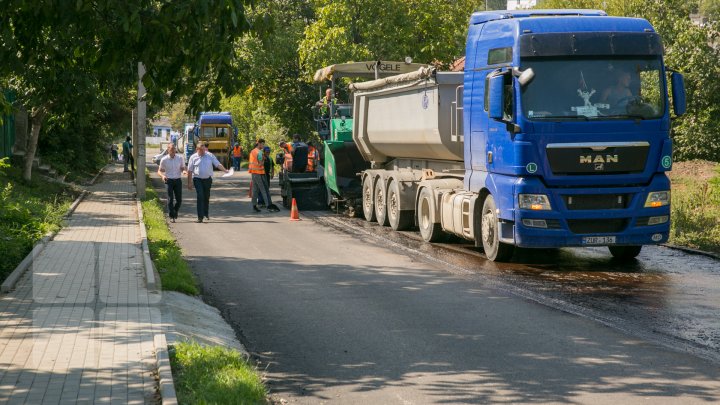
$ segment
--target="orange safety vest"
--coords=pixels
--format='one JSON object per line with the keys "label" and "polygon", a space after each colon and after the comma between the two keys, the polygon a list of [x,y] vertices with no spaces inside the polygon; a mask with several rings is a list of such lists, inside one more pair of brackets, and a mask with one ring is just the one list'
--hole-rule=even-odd
{"label": "orange safety vest", "polygon": [[262,161],[258,161],[258,149],[254,149],[250,152],[248,169],[249,173],[254,174],[265,174],[264,166]]}
{"label": "orange safety vest", "polygon": [[307,166],[306,171],[309,172],[315,171],[315,164],[318,157],[318,153],[315,147],[311,146],[308,149],[308,155]]}
{"label": "orange safety vest", "polygon": [[233,156],[236,157],[241,157],[242,155],[242,148],[239,146],[235,146],[233,149]]}
{"label": "orange safety vest", "polygon": [[293,157],[291,153],[290,153],[287,148],[284,155],[283,167],[284,167],[286,171],[290,172],[292,171],[293,161]]}

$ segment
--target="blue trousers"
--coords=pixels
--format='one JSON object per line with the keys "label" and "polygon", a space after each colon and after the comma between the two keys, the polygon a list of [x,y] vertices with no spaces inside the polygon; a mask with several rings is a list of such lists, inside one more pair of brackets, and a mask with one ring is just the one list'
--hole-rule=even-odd
{"label": "blue trousers", "polygon": [[241,157],[234,157],[232,158],[233,162],[233,166],[235,171],[239,171],[240,169]]}
{"label": "blue trousers", "polygon": [[212,178],[203,179],[195,177],[193,177],[193,184],[196,190],[197,200],[197,211],[198,219],[202,219],[204,217],[209,217],[209,209],[210,191],[212,183]]}
{"label": "blue trousers", "polygon": [[182,181],[180,178],[176,179],[168,179],[166,184],[167,192],[168,214],[170,218],[177,218],[179,209],[182,201]]}

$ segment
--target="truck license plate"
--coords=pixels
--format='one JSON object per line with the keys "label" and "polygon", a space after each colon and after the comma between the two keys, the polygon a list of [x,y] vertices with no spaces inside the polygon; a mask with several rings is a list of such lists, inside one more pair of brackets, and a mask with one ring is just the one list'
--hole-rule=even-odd
{"label": "truck license plate", "polygon": [[583,237],[582,242],[583,244],[594,245],[615,244],[616,242],[616,237],[614,236],[598,236],[596,237]]}

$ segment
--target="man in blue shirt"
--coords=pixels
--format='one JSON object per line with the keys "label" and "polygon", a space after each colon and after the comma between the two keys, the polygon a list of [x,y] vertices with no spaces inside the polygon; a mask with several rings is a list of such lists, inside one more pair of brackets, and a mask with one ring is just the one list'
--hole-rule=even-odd
{"label": "man in blue shirt", "polygon": [[197,196],[197,207],[198,223],[202,223],[204,218],[209,220],[209,206],[210,192],[212,181],[213,169],[216,167],[226,173],[229,171],[217,160],[215,156],[207,152],[207,148],[203,143],[199,143],[197,147],[196,153],[189,158],[187,167],[188,189],[192,190],[194,184]]}

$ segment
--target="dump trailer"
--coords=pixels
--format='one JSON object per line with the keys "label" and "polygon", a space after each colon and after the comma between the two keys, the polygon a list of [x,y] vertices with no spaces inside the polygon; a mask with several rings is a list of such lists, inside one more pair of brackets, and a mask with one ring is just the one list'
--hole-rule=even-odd
{"label": "dump trailer", "polygon": [[[362,183],[356,174],[370,167],[360,154],[352,138],[353,118],[352,102],[345,103],[337,101],[330,103],[323,112],[318,108],[313,109],[317,132],[323,140],[322,173],[326,194],[326,204],[343,204],[349,213],[353,215],[357,208],[361,207]],[[314,81],[320,85],[320,95],[325,94],[321,86],[325,85],[335,93],[338,89],[339,81],[344,78],[354,79],[377,79],[412,72],[429,65],[402,61],[376,61],[356,62],[330,65],[316,71]]]}
{"label": "dump trailer", "polygon": [[670,183],[666,173],[672,166],[668,86],[671,82],[675,115],[685,112],[685,96],[682,75],[664,67],[662,41],[649,22],[643,19],[611,17],[598,10],[518,10],[474,13],[470,19],[464,73],[438,72],[432,69],[351,85],[354,97],[353,140],[369,168],[360,172],[364,218],[402,231],[417,226],[424,240],[434,242],[453,234],[473,242],[492,260],[510,260],[514,247],[551,248],[574,246],[608,246],[612,255],[626,260],[638,255],[642,246],[668,241],[670,212]]}
{"label": "dump trailer", "polygon": [[208,150],[216,156],[223,166],[229,167],[231,162],[231,156],[232,144],[236,137],[236,130],[233,124],[232,117],[229,112],[201,112],[195,125],[193,130],[194,146],[199,142],[208,143]]}

